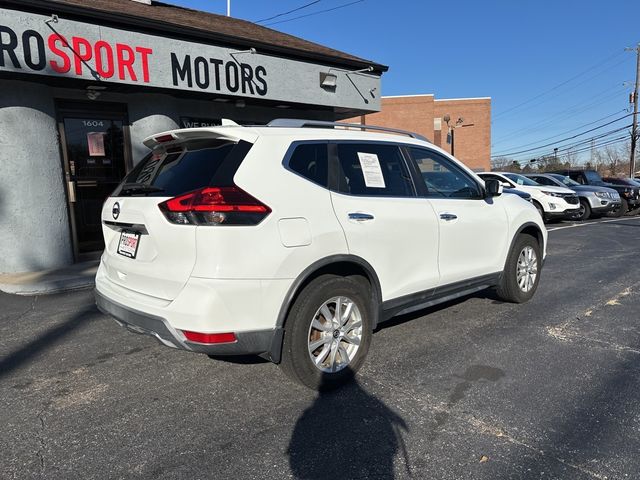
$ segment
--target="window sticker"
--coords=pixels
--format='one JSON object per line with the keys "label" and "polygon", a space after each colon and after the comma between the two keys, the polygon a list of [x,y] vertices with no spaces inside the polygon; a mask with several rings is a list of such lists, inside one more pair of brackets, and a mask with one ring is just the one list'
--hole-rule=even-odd
{"label": "window sticker", "polygon": [[384,188],[386,187],[380,164],[377,154],[359,152],[357,153],[362,170],[366,187],[373,188]]}
{"label": "window sticker", "polygon": [[91,157],[98,156],[104,156],[105,154],[104,138],[105,134],[104,132],[87,132],[87,138],[89,154]]}

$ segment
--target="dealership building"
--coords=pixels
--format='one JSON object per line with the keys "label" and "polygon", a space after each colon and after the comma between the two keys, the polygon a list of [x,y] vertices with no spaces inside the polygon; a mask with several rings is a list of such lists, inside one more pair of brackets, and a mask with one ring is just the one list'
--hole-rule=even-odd
{"label": "dealership building", "polygon": [[433,94],[382,96],[381,111],[364,115],[349,120],[354,122],[398,128],[419,133],[429,139],[435,144],[453,155],[475,171],[489,171],[491,152],[491,97],[442,99],[436,98]]}
{"label": "dealership building", "polygon": [[122,178],[147,152],[141,140],[154,133],[181,127],[219,125],[224,118],[243,124],[262,124],[281,117],[338,120],[365,115],[380,111],[380,77],[388,67],[241,20],[144,0],[3,0],[0,4],[0,240],[0,273],[37,271],[60,267],[91,258],[103,248],[100,221],[101,204]]}

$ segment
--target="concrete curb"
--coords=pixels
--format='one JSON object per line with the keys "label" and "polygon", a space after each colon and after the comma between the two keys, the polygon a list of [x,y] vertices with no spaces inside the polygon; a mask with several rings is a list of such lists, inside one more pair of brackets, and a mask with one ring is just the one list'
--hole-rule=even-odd
{"label": "concrete curb", "polygon": [[22,295],[38,295],[51,294],[91,287],[95,285],[95,277],[99,261],[90,261],[76,264],[63,269],[0,275],[0,291],[11,294]]}

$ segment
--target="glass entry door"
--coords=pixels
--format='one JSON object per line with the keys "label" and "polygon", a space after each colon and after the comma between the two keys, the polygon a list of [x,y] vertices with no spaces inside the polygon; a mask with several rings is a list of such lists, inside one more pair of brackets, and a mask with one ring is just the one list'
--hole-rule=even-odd
{"label": "glass entry door", "polygon": [[125,175],[126,171],[128,146],[125,133],[126,119],[124,115],[74,112],[61,115],[61,137],[63,141],[64,164],[76,256],[89,252],[102,250],[104,246],[101,228],[101,208],[105,200]]}

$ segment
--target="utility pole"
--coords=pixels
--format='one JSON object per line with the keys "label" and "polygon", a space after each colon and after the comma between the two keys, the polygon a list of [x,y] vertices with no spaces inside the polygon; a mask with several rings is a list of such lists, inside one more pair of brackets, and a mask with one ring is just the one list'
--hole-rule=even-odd
{"label": "utility pole", "polygon": [[227,0],[227,15],[225,16],[230,17],[231,15],[231,0]]}
{"label": "utility pole", "polygon": [[637,62],[635,86],[633,96],[633,100],[634,106],[631,139],[630,166],[629,168],[630,178],[634,178],[636,168],[635,167],[635,153],[638,137],[638,99],[640,86],[640,43],[638,43],[636,47],[627,49],[635,51],[637,56]]}

